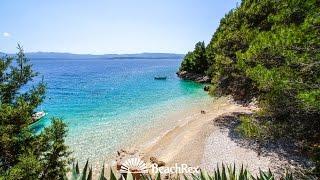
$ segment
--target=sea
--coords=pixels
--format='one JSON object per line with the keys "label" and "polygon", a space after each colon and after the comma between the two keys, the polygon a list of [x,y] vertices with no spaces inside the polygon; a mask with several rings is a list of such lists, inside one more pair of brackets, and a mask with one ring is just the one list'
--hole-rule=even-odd
{"label": "sea", "polygon": [[[179,79],[176,74],[181,63],[181,59],[101,59],[97,58],[85,59],[36,59],[30,59],[35,71],[39,72],[39,76],[35,78],[33,83],[36,83],[43,79],[47,86],[46,97],[42,105],[37,108],[38,111],[43,110],[48,114],[42,119],[31,126],[36,133],[42,132],[43,128],[50,125],[52,117],[60,118],[68,125],[68,133],[66,139],[66,143],[73,152],[72,156],[78,161],[83,163],[88,159],[93,163],[100,163],[114,156],[117,150],[133,144],[143,134],[164,127],[169,127],[170,122],[166,119],[171,114],[184,111],[197,105],[209,97],[203,90],[203,85],[189,81]],[[154,76],[166,76],[167,80],[155,80]]]}

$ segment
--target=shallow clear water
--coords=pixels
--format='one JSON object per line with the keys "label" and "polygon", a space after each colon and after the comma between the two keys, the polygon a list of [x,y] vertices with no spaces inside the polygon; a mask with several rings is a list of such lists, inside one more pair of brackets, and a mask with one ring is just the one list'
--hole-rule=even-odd
{"label": "shallow clear water", "polygon": [[[41,108],[49,114],[45,118],[33,125],[33,127],[37,132],[50,123],[50,118],[55,117],[60,117],[68,124],[69,132],[67,139],[68,144],[74,152],[74,156],[81,161],[83,161],[88,158],[93,161],[102,161],[103,158],[115,152],[116,149],[133,140],[137,136],[157,124],[169,114],[189,107],[193,106],[196,101],[206,97],[200,84],[180,80],[175,74],[181,61],[180,59],[82,59],[75,60],[69,59],[36,59],[31,61],[34,65],[34,69],[43,75],[47,86],[47,90],[46,99]],[[167,76],[167,80],[153,80],[156,75]]]}

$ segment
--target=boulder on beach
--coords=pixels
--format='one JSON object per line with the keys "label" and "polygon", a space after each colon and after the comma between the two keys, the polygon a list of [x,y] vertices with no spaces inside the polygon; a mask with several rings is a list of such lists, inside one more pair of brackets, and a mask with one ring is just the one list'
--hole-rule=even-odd
{"label": "boulder on beach", "polygon": [[153,164],[157,164],[159,168],[160,167],[165,166],[165,162],[159,160],[155,157],[150,157],[150,162]]}
{"label": "boulder on beach", "polygon": [[142,155],[139,151],[140,150],[134,149],[121,149],[117,151],[116,162],[116,169],[119,170],[120,170],[123,163],[127,160],[131,158],[137,158],[142,159],[143,156]]}

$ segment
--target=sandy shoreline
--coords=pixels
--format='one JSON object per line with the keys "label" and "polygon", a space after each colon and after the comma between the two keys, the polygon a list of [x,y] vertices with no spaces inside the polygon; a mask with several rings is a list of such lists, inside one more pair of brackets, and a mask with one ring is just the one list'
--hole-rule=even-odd
{"label": "sandy shoreline", "polygon": [[[185,113],[180,112],[166,121],[167,122],[173,121],[178,119],[170,129],[155,131],[151,130],[144,133],[144,138],[137,139],[136,146],[124,150],[133,151],[145,162],[150,163],[150,157],[155,157],[159,160],[165,162],[165,166],[170,167],[176,164],[186,164],[191,167],[199,167],[208,171],[213,171],[216,167],[218,163],[231,164],[235,163],[239,168],[242,165],[248,169],[254,174],[259,173],[259,169],[266,171],[269,169],[278,175],[288,169],[294,169],[291,162],[281,157],[276,152],[260,153],[258,155],[257,150],[242,145],[234,138],[230,128],[224,127],[219,125],[219,121],[225,117],[235,117],[234,113],[252,113],[256,107],[245,107],[237,104],[225,97],[212,100],[204,105],[190,109]],[[207,113],[204,114],[199,111],[203,110]],[[227,124],[231,122],[221,120]]]}
{"label": "sandy shoreline", "polygon": [[147,159],[153,156],[165,162],[168,166],[173,165],[176,163],[183,163],[187,164],[191,166],[199,166],[203,160],[204,150],[206,145],[206,141],[209,136],[218,128],[212,124],[212,120],[222,115],[235,112],[249,113],[252,111],[248,108],[229,102],[227,98],[220,98],[213,101],[215,102],[202,109],[207,113],[201,115],[200,111],[194,112],[193,116],[189,116],[185,123],[175,127],[175,128],[168,132],[154,143],[154,144],[144,148],[142,152],[145,158]]}
{"label": "sandy shoreline", "polygon": [[205,169],[210,172],[214,170],[218,164],[233,164],[235,163],[238,168],[242,165],[250,170],[254,174],[258,174],[260,169],[265,171],[272,170],[277,175],[284,172],[287,169],[295,169],[287,159],[281,158],[277,153],[271,152],[260,154],[254,149],[243,146],[231,137],[230,130],[229,128],[219,126],[217,121],[222,117],[230,117],[236,113],[252,113],[255,109],[255,107],[244,107],[235,103],[224,96],[223,98],[216,99],[204,107],[200,107],[207,113],[203,114],[197,109],[189,114],[180,125],[176,126],[171,130],[167,132],[153,143],[140,149],[142,156],[145,161],[149,161],[150,157],[155,157],[159,160],[164,161],[168,167],[178,164],[187,164],[192,167],[199,167]]}
{"label": "sandy shoreline", "polygon": [[[273,150],[265,150],[258,153],[257,149],[248,141],[239,136],[234,131],[234,118],[237,118],[236,114],[246,114],[251,113],[257,108],[253,107],[246,107],[236,104],[228,98],[211,99],[206,103],[192,109],[189,109],[185,112],[179,112],[173,116],[171,116],[162,122],[170,123],[166,125],[172,129],[161,128],[155,127],[144,133],[144,136],[133,139],[136,143],[118,151],[119,155],[114,157],[111,164],[106,164],[106,172],[110,172],[109,165],[114,169],[128,158],[136,157],[140,158],[149,165],[151,156],[157,158],[157,160],[165,162],[165,167],[172,167],[176,164],[186,164],[190,167],[199,167],[211,173],[216,167],[222,163],[229,165],[235,164],[238,168],[242,165],[248,169],[253,175],[257,175],[260,169],[264,171],[271,170],[278,177],[287,170],[290,172],[300,172],[301,167],[306,167],[309,161],[293,153],[289,153],[289,158],[284,156],[281,151],[285,150],[281,147],[272,147]],[[94,171],[95,176],[99,174],[101,169],[97,166]],[[201,113],[200,110],[205,110],[205,114]]]}

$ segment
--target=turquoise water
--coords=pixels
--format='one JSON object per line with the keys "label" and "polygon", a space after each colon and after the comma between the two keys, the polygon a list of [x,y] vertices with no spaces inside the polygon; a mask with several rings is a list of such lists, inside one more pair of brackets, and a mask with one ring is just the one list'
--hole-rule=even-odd
{"label": "turquoise water", "polygon": [[[45,101],[39,109],[45,110],[49,114],[32,127],[37,131],[50,124],[50,118],[55,117],[61,117],[68,125],[69,131],[67,139],[68,144],[74,152],[74,156],[81,161],[89,158],[93,161],[102,161],[106,156],[110,156],[119,148],[134,141],[134,137],[157,126],[161,126],[161,121],[166,118],[169,114],[193,106],[199,100],[204,99],[206,96],[200,84],[180,80],[175,73],[180,65],[181,59],[76,59],[36,59],[31,61],[34,65],[34,69],[43,75],[47,86],[47,92]],[[169,77],[165,81],[161,80],[153,80],[156,75]]]}

